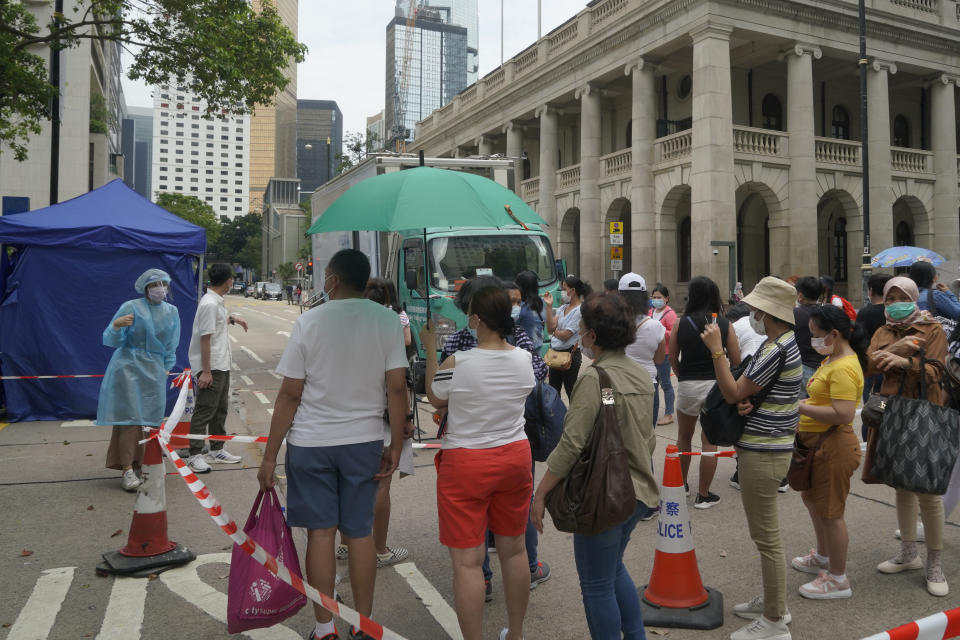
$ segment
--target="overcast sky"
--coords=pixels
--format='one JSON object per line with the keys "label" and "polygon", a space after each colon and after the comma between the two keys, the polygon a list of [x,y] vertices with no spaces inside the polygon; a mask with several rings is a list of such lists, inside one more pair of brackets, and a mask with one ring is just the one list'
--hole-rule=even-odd
{"label": "overcast sky", "polygon": [[[385,28],[394,15],[395,0],[355,0],[344,2],[329,0],[299,0],[299,38],[309,49],[305,62],[299,65],[298,97],[305,99],[331,99],[337,102],[344,116],[345,132],[364,130],[367,116],[377,113],[384,107],[385,75]],[[505,0],[504,56],[508,59],[534,42],[537,37],[537,0]],[[479,0],[479,60],[481,77],[500,64],[500,2],[496,0]],[[542,33],[547,33],[570,18],[586,5],[586,0],[542,0]],[[153,106],[149,88],[142,84],[124,80],[124,90],[128,106]]]}

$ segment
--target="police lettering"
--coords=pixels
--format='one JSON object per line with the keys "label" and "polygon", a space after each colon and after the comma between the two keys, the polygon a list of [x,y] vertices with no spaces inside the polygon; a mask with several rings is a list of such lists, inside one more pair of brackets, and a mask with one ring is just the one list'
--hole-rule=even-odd
{"label": "police lettering", "polygon": [[660,522],[658,524],[658,532],[659,536],[674,539],[681,539],[684,537],[683,528],[683,524],[671,523],[667,524]]}

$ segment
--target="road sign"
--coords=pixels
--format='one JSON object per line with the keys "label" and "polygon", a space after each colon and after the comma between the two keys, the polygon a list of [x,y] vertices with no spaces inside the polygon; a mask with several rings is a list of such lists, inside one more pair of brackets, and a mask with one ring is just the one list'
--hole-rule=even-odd
{"label": "road sign", "polygon": [[611,246],[610,251],[610,256],[611,260],[622,260],[623,256],[623,247],[619,246]]}
{"label": "road sign", "polygon": [[298,271],[302,271],[303,269],[303,264],[299,262],[295,264],[295,270]]}
{"label": "road sign", "polygon": [[610,241],[611,245],[624,245],[623,237],[623,233],[610,233]]}
{"label": "road sign", "polygon": [[616,272],[623,271],[623,259],[611,259],[611,270]]}
{"label": "road sign", "polygon": [[623,222],[616,221],[609,223],[609,234],[623,234]]}

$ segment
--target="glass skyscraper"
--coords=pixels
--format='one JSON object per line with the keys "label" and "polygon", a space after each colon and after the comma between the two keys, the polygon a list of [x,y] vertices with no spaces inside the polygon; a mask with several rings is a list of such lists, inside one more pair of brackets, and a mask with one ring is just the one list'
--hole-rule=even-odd
{"label": "glass skyscraper", "polygon": [[419,2],[414,27],[409,26],[408,1],[398,0],[395,18],[388,24],[386,33],[387,57],[385,109],[385,133],[388,149],[395,150],[397,140],[411,141],[415,132],[415,123],[445,104],[477,79],[477,39],[478,17],[476,0],[423,0]]}

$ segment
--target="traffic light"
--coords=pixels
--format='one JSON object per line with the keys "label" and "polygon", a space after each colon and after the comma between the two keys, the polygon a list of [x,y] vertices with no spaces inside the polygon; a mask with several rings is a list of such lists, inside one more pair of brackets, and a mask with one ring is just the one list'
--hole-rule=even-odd
{"label": "traffic light", "polygon": [[306,271],[307,275],[313,276],[313,263],[312,259],[308,261]]}

